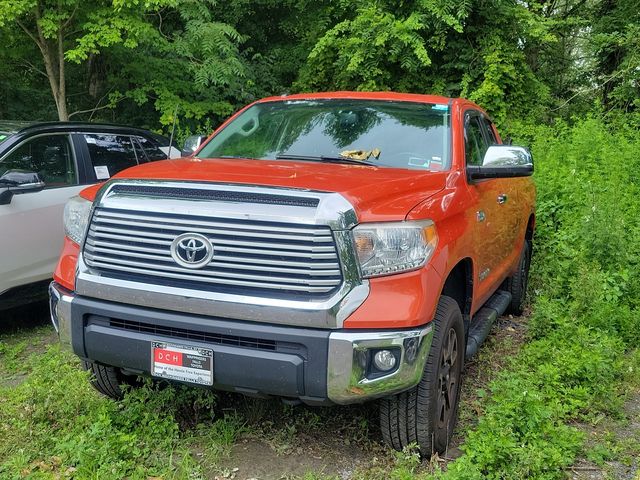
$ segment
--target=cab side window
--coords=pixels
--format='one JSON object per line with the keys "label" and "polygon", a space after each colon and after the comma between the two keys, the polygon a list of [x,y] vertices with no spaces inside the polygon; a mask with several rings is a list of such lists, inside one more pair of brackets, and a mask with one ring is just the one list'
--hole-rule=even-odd
{"label": "cab side window", "polygon": [[74,185],[78,183],[74,157],[68,135],[44,135],[28,140],[6,156],[0,160],[0,176],[9,170],[20,169],[38,173],[48,188],[60,187]]}
{"label": "cab side window", "polygon": [[483,134],[479,116],[472,114],[467,114],[465,117],[465,127],[464,132],[466,165],[472,165],[481,166],[486,152],[488,148],[485,138]]}
{"label": "cab side window", "polygon": [[138,164],[134,147],[130,136],[107,134],[84,134],[93,167],[97,180],[106,180],[120,171]]}

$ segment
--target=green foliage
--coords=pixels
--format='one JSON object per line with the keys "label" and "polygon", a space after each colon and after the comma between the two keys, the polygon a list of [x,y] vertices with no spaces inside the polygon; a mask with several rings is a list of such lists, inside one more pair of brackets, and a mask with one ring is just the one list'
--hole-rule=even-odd
{"label": "green foliage", "polygon": [[301,87],[315,89],[319,88],[365,90],[386,90],[392,88],[403,74],[413,75],[422,67],[427,67],[431,62],[424,40],[419,34],[426,28],[426,17],[416,11],[406,18],[398,19],[392,13],[384,11],[376,4],[362,6],[353,20],[345,20],[328,31],[317,43],[309,56],[309,68],[302,73]]}
{"label": "green foliage", "polygon": [[401,3],[394,2],[358,3],[354,17],[343,20],[325,33],[312,50],[295,86],[299,90],[331,89],[390,90],[466,96],[480,103],[492,113],[501,124],[507,124],[509,119],[525,114],[530,118],[541,117],[551,100],[550,89],[536,73],[528,58],[526,46],[533,44],[542,49],[555,42],[556,38],[551,30],[555,22],[522,4],[498,0],[487,2],[464,2],[458,3],[429,1]]}
{"label": "green foliage", "polygon": [[602,100],[606,107],[618,107],[624,110],[637,110],[640,105],[640,11],[635,0],[623,0],[615,2],[607,1],[598,2],[595,11],[595,16],[590,43],[597,59],[595,68],[598,80],[601,84]]}
{"label": "green foliage", "polygon": [[184,128],[189,128],[188,120],[197,123],[206,123],[205,116],[214,116],[218,121],[232,113],[236,99],[233,95],[242,87],[249,68],[240,56],[239,47],[246,38],[230,25],[215,20],[212,11],[216,2],[194,2],[190,0],[176,1],[173,13],[159,12],[160,19],[166,16],[173,21],[161,22],[140,41],[140,47],[133,53],[126,49],[115,49],[109,53],[120,68],[109,77],[112,88],[111,104],[114,108],[124,99],[133,101],[138,108],[150,102],[158,114],[160,124],[165,127],[172,125],[175,115],[188,121]]}
{"label": "green foliage", "polygon": [[[516,2],[512,0],[466,0],[458,2],[427,0],[365,2],[361,0],[322,1],[298,0],[225,1],[163,0],[102,0],[90,3],[73,0],[0,0],[0,36],[11,40],[10,48],[0,51],[0,65],[6,62],[6,93],[7,106],[0,107],[0,116],[26,118],[51,114],[53,109],[42,111],[42,101],[20,102],[26,84],[43,94],[51,87],[57,105],[66,104],[73,117],[105,120],[166,129],[176,114],[183,127],[196,131],[205,120],[216,125],[237,108],[255,98],[292,91],[344,89],[384,90],[466,96],[482,105],[504,129],[517,130],[523,121],[533,124],[592,110],[601,99],[608,110],[637,111],[640,14],[636,1],[544,0],[540,2]],[[66,69],[62,74],[70,91],[60,93],[56,54],[61,44]],[[43,68],[44,57],[50,57],[51,68]]]}
{"label": "green foliage", "polygon": [[[201,468],[194,459],[189,449],[190,442],[197,438],[209,447],[212,452],[221,452],[233,442],[242,429],[240,421],[234,416],[213,420],[212,413],[215,397],[212,392],[176,387],[158,387],[150,383],[129,393],[120,404],[100,396],[89,386],[87,373],[78,369],[77,360],[70,354],[53,347],[46,354],[32,357],[29,361],[31,372],[25,381],[16,386],[0,386],[0,438],[0,475],[3,479],[64,477],[112,479],[145,479],[152,477],[195,480],[202,478]],[[209,421],[206,429],[198,427],[186,438],[180,433],[179,425],[187,420],[190,426],[205,420]],[[11,355],[21,344],[3,349],[3,355]]]}
{"label": "green foliage", "polygon": [[26,341],[22,341],[12,345],[5,343],[0,343],[0,363],[2,363],[3,369],[8,373],[13,373],[20,363],[20,356],[24,351],[27,345]]}
{"label": "green foliage", "polygon": [[[344,89],[401,91],[466,96],[483,106],[517,142],[531,145],[536,163],[537,227],[531,288],[534,312],[529,325],[530,342],[487,390],[485,413],[469,436],[462,457],[437,476],[452,478],[560,478],[582,448],[583,436],[570,423],[618,410],[618,382],[637,382],[640,356],[635,347],[640,326],[640,194],[640,89],[640,10],[636,0],[543,0],[535,3],[510,0],[407,0],[402,2],[349,0],[231,0],[227,2],[184,0],[0,0],[0,119],[53,119],[67,105],[74,119],[105,120],[167,131],[177,118],[176,138],[210,131],[241,105],[263,96],[291,91]],[[12,386],[0,387],[0,477],[5,478],[49,478],[74,473],[80,478],[198,478],[203,474],[187,449],[192,438],[178,427],[184,427],[216,452],[224,451],[243,427],[238,417],[213,418],[215,397],[192,389],[144,387],[119,404],[97,397],[73,361],[55,349],[29,363],[30,375],[23,383],[18,373],[28,346],[0,344],[0,379],[9,378]],[[412,478],[420,473],[412,449],[398,455],[391,478]],[[602,445],[587,453],[595,461],[607,459],[611,449]],[[297,430],[294,425],[273,436],[284,444]],[[320,420],[312,416],[304,420],[310,425]]]}

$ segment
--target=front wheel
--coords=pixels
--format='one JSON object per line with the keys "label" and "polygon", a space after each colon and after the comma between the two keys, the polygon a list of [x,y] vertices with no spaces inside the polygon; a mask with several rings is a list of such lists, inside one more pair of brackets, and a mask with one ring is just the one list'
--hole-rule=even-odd
{"label": "front wheel", "polygon": [[380,401],[380,423],[384,441],[394,449],[400,450],[415,442],[419,447],[421,455],[428,457],[435,453],[441,453],[445,451],[452,434],[457,418],[458,401],[465,347],[463,318],[458,305],[451,297],[441,296],[433,322],[434,334],[431,347],[421,380],[414,388]]}
{"label": "front wheel", "polygon": [[95,389],[102,394],[115,400],[121,400],[124,396],[124,391],[121,385],[128,385],[133,386],[137,385],[136,379],[123,375],[120,370],[113,367],[85,360],[83,360],[83,368],[91,372],[91,377],[90,382]]}

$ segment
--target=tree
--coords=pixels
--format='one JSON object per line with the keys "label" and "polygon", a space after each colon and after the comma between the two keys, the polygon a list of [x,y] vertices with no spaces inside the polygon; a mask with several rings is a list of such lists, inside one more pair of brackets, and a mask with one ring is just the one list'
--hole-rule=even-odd
{"label": "tree", "polygon": [[596,81],[600,88],[602,101],[606,109],[618,107],[624,110],[637,110],[640,106],[640,8],[636,0],[601,0],[596,7],[590,42],[594,52]]}
{"label": "tree", "polygon": [[101,114],[118,113],[118,121],[154,128],[161,126],[166,129],[176,120],[180,136],[193,132],[210,131],[213,124],[226,117],[241,103],[251,99],[247,92],[251,89],[248,63],[239,50],[245,38],[231,25],[219,20],[216,15],[219,9],[215,1],[177,0],[172,7],[159,9],[149,21],[153,28],[140,38],[136,48],[131,49],[121,44],[115,45],[92,58],[94,73],[91,78],[93,96],[97,103],[89,110]]}
{"label": "tree", "polygon": [[0,44],[2,48],[0,52],[0,119],[20,119],[24,118],[45,119],[50,118],[56,114],[55,108],[50,100],[51,96],[46,76],[43,71],[32,63],[32,59],[38,59],[39,53],[36,46],[31,42],[24,42],[21,34],[17,31],[0,29]]}
{"label": "tree", "polygon": [[15,28],[36,45],[40,53],[58,114],[60,120],[65,121],[69,119],[67,100],[67,76],[66,65],[68,61],[81,62],[102,49],[118,44],[130,48],[136,47],[141,36],[148,34],[152,26],[144,17],[147,12],[156,11],[163,6],[174,2],[170,0],[147,0],[143,3],[135,0],[96,0],[89,2],[78,0],[0,0],[0,29]]}
{"label": "tree", "polygon": [[461,21],[467,14],[465,1],[455,6],[450,2],[442,0],[421,0],[404,4],[377,2],[352,2],[357,5],[355,17],[343,20],[328,30],[309,54],[307,65],[303,68],[297,85],[297,89],[320,88],[370,90],[391,89],[403,91],[421,91],[425,88],[424,73],[432,64],[432,55],[443,50],[448,32],[453,31],[461,32],[463,28]]}

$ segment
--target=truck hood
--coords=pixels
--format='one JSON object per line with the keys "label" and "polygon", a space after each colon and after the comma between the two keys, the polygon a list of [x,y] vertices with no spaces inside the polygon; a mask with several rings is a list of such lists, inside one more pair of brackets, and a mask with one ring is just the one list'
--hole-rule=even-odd
{"label": "truck hood", "polygon": [[113,177],[124,179],[143,179],[212,182],[281,187],[340,193],[353,205],[360,221],[387,221],[404,219],[412,208],[443,189],[449,172],[433,172],[361,165],[297,161],[280,161],[237,159],[210,159],[184,158],[144,164],[124,171]]}

